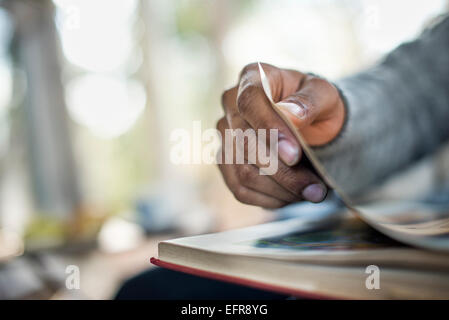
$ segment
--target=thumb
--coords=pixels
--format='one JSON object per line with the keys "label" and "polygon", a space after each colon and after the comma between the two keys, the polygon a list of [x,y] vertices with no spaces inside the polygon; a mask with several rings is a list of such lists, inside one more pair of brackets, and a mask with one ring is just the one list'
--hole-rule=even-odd
{"label": "thumb", "polygon": [[277,105],[282,113],[290,120],[294,127],[302,133],[306,141],[312,145],[319,145],[324,144],[330,141],[336,136],[342,125],[344,116],[343,110],[344,108],[337,89],[330,83],[324,79],[313,76],[307,76],[307,77],[297,92],[283,99]]}
{"label": "thumb", "polygon": [[280,108],[293,122],[297,129],[301,129],[306,126],[311,124],[320,114],[326,103],[326,96],[328,89],[328,83],[326,80],[312,76],[307,76],[299,90],[293,94],[285,98],[277,104]]}

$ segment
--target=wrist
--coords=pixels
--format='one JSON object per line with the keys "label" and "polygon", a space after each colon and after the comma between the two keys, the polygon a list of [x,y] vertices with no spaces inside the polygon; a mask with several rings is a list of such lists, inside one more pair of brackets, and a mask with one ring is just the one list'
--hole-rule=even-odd
{"label": "wrist", "polygon": [[332,83],[331,83],[335,88],[337,90],[338,96],[335,106],[333,109],[334,111],[333,117],[332,134],[329,140],[317,147],[323,147],[333,143],[341,136],[345,129],[348,121],[349,111],[347,100],[344,94],[339,87]]}

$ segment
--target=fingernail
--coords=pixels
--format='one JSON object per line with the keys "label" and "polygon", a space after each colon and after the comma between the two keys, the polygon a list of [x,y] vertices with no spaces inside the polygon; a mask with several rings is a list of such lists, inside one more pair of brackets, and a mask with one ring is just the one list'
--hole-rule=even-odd
{"label": "fingernail", "polygon": [[302,195],[303,196],[305,200],[313,202],[319,202],[323,200],[326,194],[326,192],[324,188],[325,187],[320,184],[312,184],[308,186],[303,190]]}
{"label": "fingernail", "polygon": [[283,162],[287,164],[288,165],[293,165],[297,163],[299,156],[299,151],[298,146],[287,140],[283,139],[279,141],[278,145],[278,149],[279,155]]}
{"label": "fingernail", "polygon": [[278,102],[277,105],[283,108],[292,114],[299,118],[303,118],[305,115],[305,111],[302,107],[297,104],[289,102]]}

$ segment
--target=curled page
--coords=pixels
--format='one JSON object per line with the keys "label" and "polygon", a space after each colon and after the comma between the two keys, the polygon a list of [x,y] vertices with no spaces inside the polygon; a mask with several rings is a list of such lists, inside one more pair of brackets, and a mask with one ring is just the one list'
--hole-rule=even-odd
{"label": "curled page", "polygon": [[287,125],[299,143],[304,153],[325,183],[332,188],[350,210],[368,224],[379,231],[399,241],[412,245],[436,250],[449,251],[449,195],[443,200],[434,201],[431,199],[384,200],[380,200],[370,203],[357,204],[353,201],[328,173],[325,167],[320,161],[313,150],[307,143],[299,131],[294,125],[292,121],[284,114],[273,99],[269,82],[261,64],[258,63],[262,86],[265,94],[275,111]]}
{"label": "curled page", "polygon": [[[294,125],[288,117],[286,117],[279,107],[276,104],[273,100],[270,85],[267,77],[260,63],[258,63],[259,70],[261,78],[261,82],[263,87],[264,92],[271,104],[276,113],[282,118],[296,138],[299,142],[303,151],[311,162],[315,169],[317,170],[321,177],[327,184],[329,186],[338,192],[338,186],[326,172],[326,170],[320,162],[316,156],[313,151],[308,145],[302,136],[300,132],[296,129]],[[348,200],[345,201],[344,193],[341,191],[337,193],[343,200],[346,205],[350,204]]]}

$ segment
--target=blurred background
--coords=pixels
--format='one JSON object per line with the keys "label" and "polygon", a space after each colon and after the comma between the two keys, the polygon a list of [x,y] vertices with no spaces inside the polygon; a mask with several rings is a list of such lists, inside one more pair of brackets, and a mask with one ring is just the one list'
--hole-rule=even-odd
{"label": "blurred background", "polygon": [[[274,218],[278,214],[238,203],[226,188],[216,167],[206,164],[176,165],[170,161],[171,133],[180,128],[192,133],[199,119],[203,131],[214,126],[221,114],[220,97],[222,90],[235,84],[240,70],[249,62],[262,61],[279,66],[314,72],[330,79],[345,76],[373,63],[400,43],[414,38],[431,19],[447,10],[447,0],[408,1],[360,0],[93,0],[0,0],[0,298],[109,299],[124,279],[150,267],[149,258],[157,254],[157,242],[172,237],[217,231],[263,222]],[[79,267],[80,289],[68,287],[66,281],[71,274],[69,266]]]}

